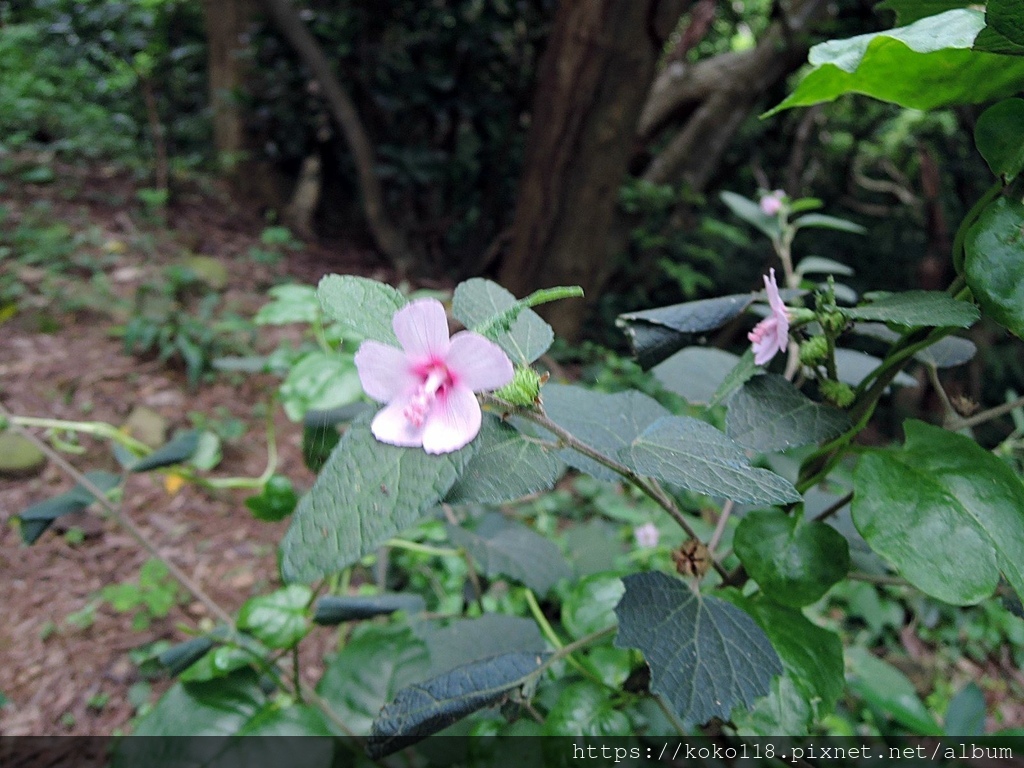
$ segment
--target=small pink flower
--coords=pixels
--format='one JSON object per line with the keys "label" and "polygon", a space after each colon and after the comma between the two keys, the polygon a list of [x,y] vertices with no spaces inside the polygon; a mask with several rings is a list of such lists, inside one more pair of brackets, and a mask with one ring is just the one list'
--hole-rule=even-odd
{"label": "small pink flower", "polygon": [[783,207],[783,199],[785,195],[784,190],[776,190],[762,196],[759,203],[762,212],[769,216],[776,216]]}
{"label": "small pink flower", "polygon": [[788,342],[789,323],[790,323],[788,311],[782,301],[776,281],[774,269],[770,269],[770,275],[764,277],[765,287],[771,311],[770,315],[758,323],[748,335],[754,352],[754,360],[757,365],[763,365],[769,362],[777,352],[786,350]]}
{"label": "small pink flower", "polygon": [[370,340],[363,342],[355,356],[355,362],[364,391],[372,398],[386,404],[371,422],[371,432],[381,442],[404,447],[422,447],[428,453],[437,454],[452,452],[468,444],[480,431],[482,413],[474,392],[497,389],[509,383],[513,375],[513,367],[508,357],[495,343],[472,331],[461,331],[450,338],[444,307],[436,299],[421,299],[410,303],[396,312],[393,318],[393,329],[403,349]]}
{"label": "small pink flower", "polygon": [[659,541],[659,529],[652,523],[649,522],[634,529],[634,535],[637,546],[643,548],[652,548],[657,546]]}

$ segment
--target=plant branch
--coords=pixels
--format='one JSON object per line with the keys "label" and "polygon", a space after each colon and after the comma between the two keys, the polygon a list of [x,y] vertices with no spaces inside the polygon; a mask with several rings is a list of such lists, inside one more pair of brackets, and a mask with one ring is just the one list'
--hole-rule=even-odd
{"label": "plant branch", "polygon": [[854,495],[852,490],[824,510],[813,519],[814,522],[820,522],[825,520],[844,508],[848,504],[850,503]]}
{"label": "plant branch", "polygon": [[1007,414],[1011,412],[1017,408],[1024,407],[1024,396],[984,411],[982,411],[968,418],[959,418],[948,425],[948,429],[955,431],[973,427]]}
{"label": "plant branch", "polygon": [[724,503],[717,522],[716,527],[710,540],[707,544],[709,555],[713,557],[716,548],[723,534],[727,522],[733,511],[735,504],[733,500],[729,499]]}

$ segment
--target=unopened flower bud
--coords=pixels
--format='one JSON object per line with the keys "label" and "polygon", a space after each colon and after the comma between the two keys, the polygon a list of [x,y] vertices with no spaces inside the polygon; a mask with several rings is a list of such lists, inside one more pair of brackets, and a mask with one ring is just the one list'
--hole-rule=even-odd
{"label": "unopened flower bud", "polygon": [[827,359],[828,353],[828,344],[827,339],[823,336],[815,336],[806,340],[800,345],[799,356],[800,362],[805,365],[813,367],[822,363]]}
{"label": "unopened flower bud", "polygon": [[832,403],[841,408],[845,408],[852,404],[855,397],[853,389],[848,385],[842,382],[827,380],[819,381],[819,388],[823,396]]}

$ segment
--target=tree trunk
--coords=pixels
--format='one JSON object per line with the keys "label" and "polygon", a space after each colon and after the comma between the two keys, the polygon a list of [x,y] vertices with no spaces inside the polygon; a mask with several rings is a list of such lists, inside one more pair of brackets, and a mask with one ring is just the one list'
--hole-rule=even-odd
{"label": "tree trunk", "polygon": [[254,0],[202,0],[207,36],[207,56],[209,79],[209,95],[213,118],[214,143],[218,153],[236,155],[248,149],[244,127],[244,117],[235,94],[244,87],[248,67],[243,54],[247,46],[245,38],[255,10]]}
{"label": "tree trunk", "polygon": [[[591,301],[597,297],[610,271],[609,234],[619,192],[633,147],[637,123],[663,44],[684,9],[693,0],[562,0],[540,68],[510,248],[500,271],[501,282],[518,296],[542,286],[581,284]],[[583,302],[564,301],[551,305],[546,315],[557,333],[571,340],[578,337],[587,310]]]}
{"label": "tree trunk", "polygon": [[411,254],[400,231],[394,227],[386,214],[382,189],[376,174],[376,159],[375,152],[354,105],[319,45],[288,0],[261,0],[281,33],[294,48],[321,88],[332,117],[341,129],[354,161],[367,224],[378,248],[401,275],[411,267]]}

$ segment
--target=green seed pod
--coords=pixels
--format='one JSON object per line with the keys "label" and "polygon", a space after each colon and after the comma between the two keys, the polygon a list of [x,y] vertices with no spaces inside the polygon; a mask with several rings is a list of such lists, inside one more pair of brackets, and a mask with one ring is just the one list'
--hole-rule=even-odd
{"label": "green seed pod", "polygon": [[498,397],[514,405],[527,407],[537,404],[540,398],[540,389],[547,377],[543,377],[532,368],[528,366],[515,366],[513,380],[507,385],[493,393]]}
{"label": "green seed pod", "polygon": [[829,401],[841,408],[845,408],[852,404],[855,397],[853,389],[848,385],[842,382],[827,380],[819,381],[819,388],[823,396]]}
{"label": "green seed pod", "polygon": [[823,336],[815,336],[806,340],[800,345],[799,356],[801,363],[808,366],[815,366],[822,363],[827,359],[828,353],[828,344],[827,339]]}

